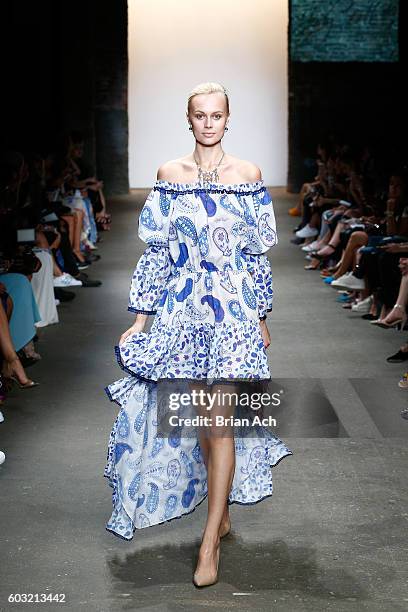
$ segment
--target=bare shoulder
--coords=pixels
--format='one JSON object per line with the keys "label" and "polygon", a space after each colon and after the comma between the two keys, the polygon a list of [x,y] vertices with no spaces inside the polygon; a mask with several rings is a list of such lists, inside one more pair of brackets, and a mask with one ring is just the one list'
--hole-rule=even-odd
{"label": "bare shoulder", "polygon": [[183,170],[183,166],[181,160],[176,159],[174,160],[170,160],[166,162],[159,167],[157,171],[157,180],[174,181],[178,181],[181,174]]}
{"label": "bare shoulder", "polygon": [[237,158],[230,156],[230,159],[233,166],[235,166],[237,172],[241,178],[242,182],[254,182],[258,181],[262,179],[262,174],[260,168],[250,161]]}

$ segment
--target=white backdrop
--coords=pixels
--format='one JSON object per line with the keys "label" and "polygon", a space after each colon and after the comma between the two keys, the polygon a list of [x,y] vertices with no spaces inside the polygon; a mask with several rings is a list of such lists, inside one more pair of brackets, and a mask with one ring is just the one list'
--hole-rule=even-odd
{"label": "white backdrop", "polygon": [[129,84],[128,97],[129,119],[129,178],[131,188],[149,188],[156,179],[157,168],[166,161],[186,155],[194,149],[194,139],[185,118],[186,102],[190,90],[199,83],[206,81],[218,81],[226,87],[230,96],[230,112],[229,129],[221,143],[227,153],[256,163],[261,169],[265,183],[269,186],[286,186],[287,169],[288,107],[287,70],[288,0],[128,0],[129,14]]}

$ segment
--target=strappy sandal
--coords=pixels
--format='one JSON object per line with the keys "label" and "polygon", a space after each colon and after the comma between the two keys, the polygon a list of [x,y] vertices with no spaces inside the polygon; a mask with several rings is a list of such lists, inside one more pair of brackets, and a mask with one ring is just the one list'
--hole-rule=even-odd
{"label": "strappy sandal", "polygon": [[[305,266],[304,267],[305,270],[315,270],[321,268],[322,264],[322,261],[318,260],[317,261],[317,263],[311,263]],[[314,256],[312,257],[316,259],[318,259],[314,257]]]}

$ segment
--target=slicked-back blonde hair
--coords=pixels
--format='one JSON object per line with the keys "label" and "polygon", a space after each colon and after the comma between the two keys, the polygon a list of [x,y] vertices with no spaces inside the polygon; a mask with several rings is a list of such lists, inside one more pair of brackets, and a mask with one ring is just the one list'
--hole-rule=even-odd
{"label": "slicked-back blonde hair", "polygon": [[229,99],[228,94],[226,88],[219,83],[215,82],[205,82],[196,86],[190,93],[188,97],[187,108],[187,114],[190,110],[190,102],[192,98],[196,95],[203,94],[207,94],[219,92],[224,94],[226,98],[227,113],[229,116]]}

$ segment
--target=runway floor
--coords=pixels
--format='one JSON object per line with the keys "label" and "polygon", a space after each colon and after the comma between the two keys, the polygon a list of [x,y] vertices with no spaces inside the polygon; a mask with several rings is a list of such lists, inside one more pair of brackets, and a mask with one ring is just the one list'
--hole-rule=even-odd
{"label": "runway floor", "polygon": [[[400,418],[400,410],[408,405],[408,392],[396,386],[405,366],[384,361],[406,340],[407,333],[376,328],[336,302],[336,291],[322,283],[318,272],[303,271],[303,252],[289,242],[295,221],[285,212],[295,199],[280,189],[272,189],[277,216],[279,243],[271,252],[275,294],[274,311],[269,320],[272,342],[269,353],[273,382],[285,397],[277,431],[294,453],[274,468],[274,495],[253,507],[231,506],[233,533],[222,544],[219,584],[199,591],[190,583],[206,513],[206,503],[182,519],[136,532],[132,543],[120,540],[104,529],[111,512],[111,490],[103,475],[108,437],[119,406],[109,402],[102,388],[122,376],[112,349],[134,318],[126,311],[130,276],[144,246],[137,237],[138,210],[147,192],[138,192],[112,201],[113,231],[103,233],[99,251],[103,258],[86,271],[104,282],[100,288],[75,288],[76,300],[59,306],[60,324],[41,329],[38,348],[43,360],[26,372],[41,384],[32,390],[13,390],[3,410],[5,421],[0,426],[0,446],[8,458],[0,468],[1,510],[0,610],[31,609],[105,611],[127,610],[170,611],[220,610],[225,611],[402,611],[408,609],[406,532],[408,514],[407,491],[407,452],[408,422]],[[65,595],[65,603],[11,603],[8,596],[19,593]]]}

